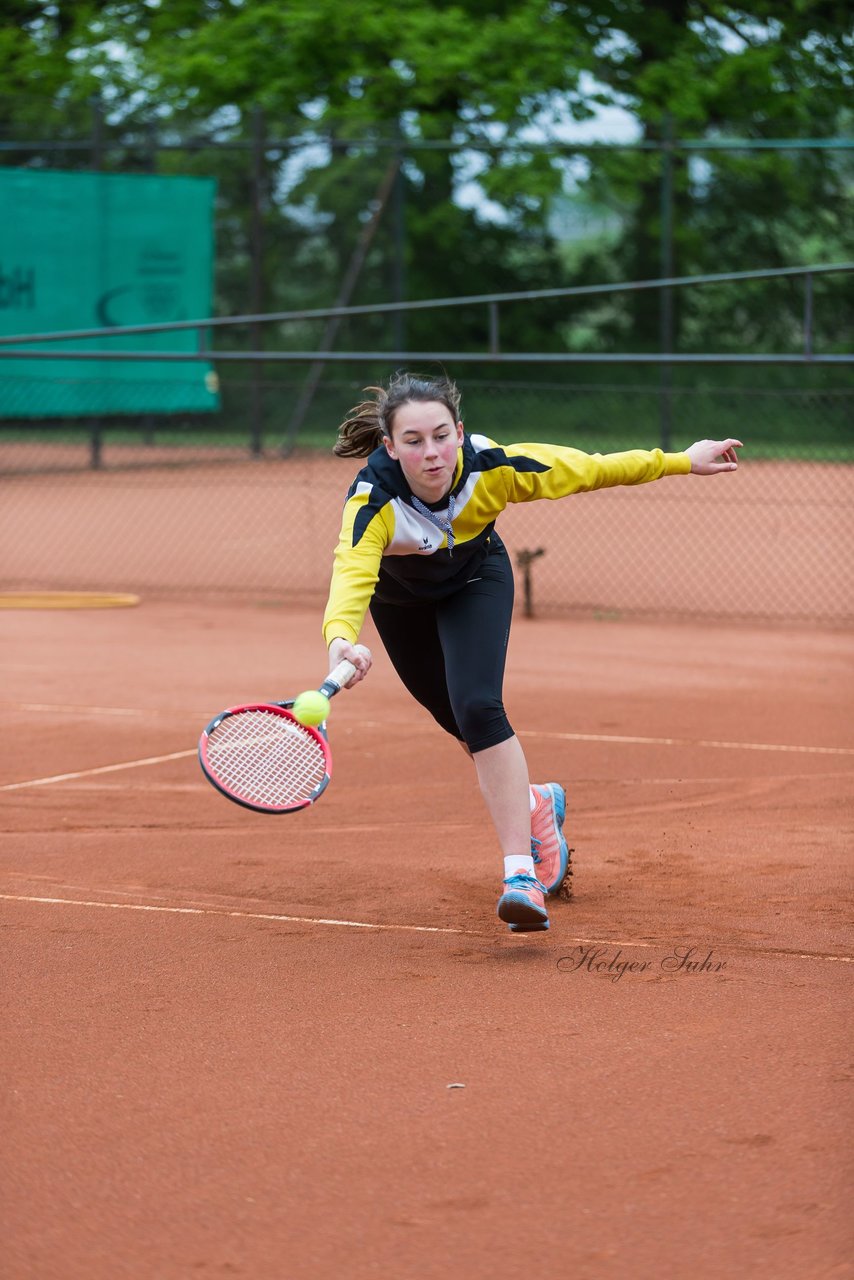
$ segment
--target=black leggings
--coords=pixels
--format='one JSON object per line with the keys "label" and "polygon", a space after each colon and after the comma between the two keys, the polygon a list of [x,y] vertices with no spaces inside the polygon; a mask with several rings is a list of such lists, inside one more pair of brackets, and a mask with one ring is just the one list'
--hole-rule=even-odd
{"label": "black leggings", "polygon": [[515,735],[503,707],[502,687],[514,596],[512,567],[504,546],[491,548],[486,560],[464,587],[447,598],[415,605],[392,605],[373,599],[370,612],[387,653],[400,678],[413,697],[427,709],[442,728],[476,752],[498,744]]}

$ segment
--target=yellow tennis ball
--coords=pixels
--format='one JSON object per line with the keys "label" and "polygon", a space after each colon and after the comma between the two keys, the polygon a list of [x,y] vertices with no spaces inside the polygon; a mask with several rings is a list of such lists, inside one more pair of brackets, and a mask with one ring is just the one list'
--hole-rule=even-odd
{"label": "yellow tennis ball", "polygon": [[319,691],[310,690],[300,694],[294,702],[292,709],[293,716],[302,724],[309,726],[318,726],[327,718],[330,708],[329,698]]}

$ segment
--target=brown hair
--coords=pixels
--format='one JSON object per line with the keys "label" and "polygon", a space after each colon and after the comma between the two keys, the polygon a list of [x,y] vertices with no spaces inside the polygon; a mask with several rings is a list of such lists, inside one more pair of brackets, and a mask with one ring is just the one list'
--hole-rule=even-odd
{"label": "brown hair", "polygon": [[438,377],[420,376],[401,371],[391,378],[387,387],[370,386],[363,389],[368,393],[372,393],[375,398],[366,400],[353,407],[339,428],[338,438],[332,452],[339,457],[365,457],[382,444],[384,435],[391,437],[394,414],[403,405],[410,402],[437,402],[446,406],[452,415],[455,424],[459,420],[461,394],[453,381],[446,376]]}

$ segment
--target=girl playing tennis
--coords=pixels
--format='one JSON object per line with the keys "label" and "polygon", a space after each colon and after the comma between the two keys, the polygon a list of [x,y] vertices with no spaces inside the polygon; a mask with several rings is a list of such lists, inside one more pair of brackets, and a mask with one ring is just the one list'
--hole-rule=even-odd
{"label": "girl playing tennis", "polygon": [[568,849],[563,833],[565,791],[558,783],[530,784],[524,752],[505,714],[502,689],[514,594],[511,560],[493,525],[506,504],[556,498],[603,487],[638,484],[673,475],[735,472],[740,440],[700,441],[682,453],[635,450],[606,455],[588,455],[572,448],[532,443],[501,446],[481,435],[466,433],[459,415],[460,394],[451,380],[398,373],[386,387],[367,388],[372,397],[354,408],[341,426],[334,451],[338,456],[367,458],[347,495],[323,625],[331,669],[346,658],[358,668],[351,685],[363,679],[371,667],[371,653],[357,641],[368,608],[391,661],[407,689],[469,753],[504,856],[504,890],[498,902],[497,915],[516,933],[549,929],[545,899],[558,893],[568,873]]}

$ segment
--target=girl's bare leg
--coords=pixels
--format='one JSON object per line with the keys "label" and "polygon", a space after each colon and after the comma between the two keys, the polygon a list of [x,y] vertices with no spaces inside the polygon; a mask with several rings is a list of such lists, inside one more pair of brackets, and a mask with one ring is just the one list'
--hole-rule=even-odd
{"label": "girl's bare leg", "polygon": [[472,754],[482,794],[496,830],[504,855],[529,855],[531,848],[531,828],[529,779],[527,763],[519,740],[514,736],[497,745]]}

